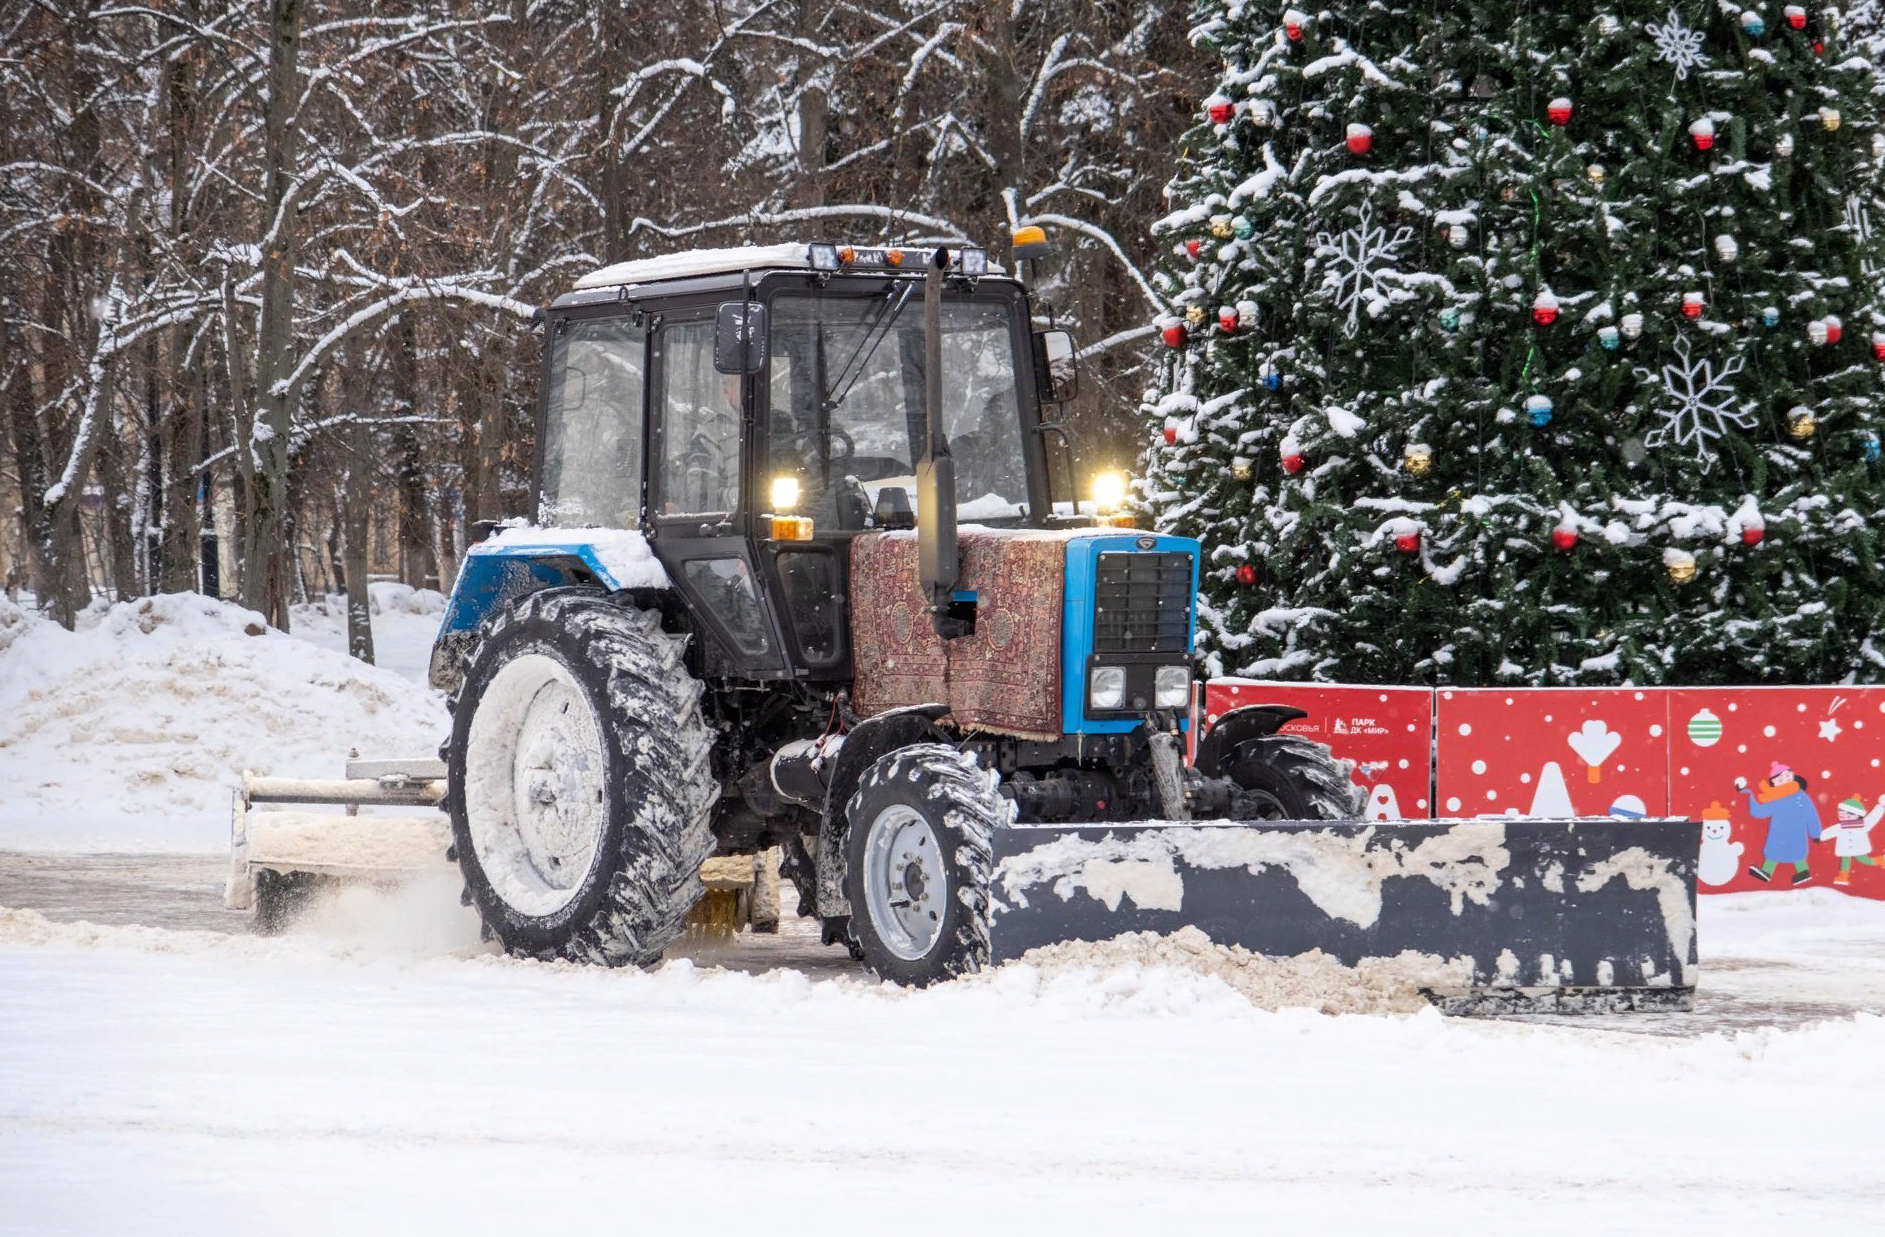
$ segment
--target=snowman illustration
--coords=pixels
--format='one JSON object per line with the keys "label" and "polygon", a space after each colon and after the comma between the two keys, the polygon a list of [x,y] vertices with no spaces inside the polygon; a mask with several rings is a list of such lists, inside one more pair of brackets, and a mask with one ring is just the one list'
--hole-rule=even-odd
{"label": "snowman illustration", "polygon": [[1731,841],[1731,824],[1728,811],[1717,801],[1701,814],[1703,829],[1697,875],[1701,883],[1712,886],[1725,885],[1732,881],[1740,869],[1740,857],[1745,849],[1743,844]]}

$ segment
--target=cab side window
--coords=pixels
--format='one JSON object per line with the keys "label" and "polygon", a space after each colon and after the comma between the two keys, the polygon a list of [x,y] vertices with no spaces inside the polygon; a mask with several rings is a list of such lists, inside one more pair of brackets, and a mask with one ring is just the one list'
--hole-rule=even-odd
{"label": "cab side window", "polygon": [[740,377],[716,373],[713,363],[714,322],[706,320],[674,323],[662,329],[662,457],[657,463],[661,515],[730,514],[739,506],[741,404]]}

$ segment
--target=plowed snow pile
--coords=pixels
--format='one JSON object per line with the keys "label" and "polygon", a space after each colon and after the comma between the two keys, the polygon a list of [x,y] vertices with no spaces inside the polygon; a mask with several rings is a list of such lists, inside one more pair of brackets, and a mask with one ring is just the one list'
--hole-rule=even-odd
{"label": "plowed snow pile", "polygon": [[[212,846],[225,834],[231,789],[244,768],[283,776],[339,776],[350,746],[369,754],[420,754],[435,750],[448,724],[440,696],[396,674],[269,628],[256,612],[194,594],[173,594],[122,603],[85,616],[75,633],[0,601],[0,842]],[[140,822],[130,837],[111,822]]]}
{"label": "plowed snow pile", "polygon": [[1124,994],[1129,988],[1162,986],[1171,971],[1188,972],[1220,980],[1259,1009],[1312,1008],[1328,1014],[1417,1012],[1430,1007],[1420,989],[1464,986],[1470,977],[1469,964],[1406,951],[1394,958],[1367,959],[1351,968],[1317,951],[1291,958],[1269,958],[1235,946],[1218,946],[1201,930],[1190,926],[1172,934],[1130,933],[1105,943],[1069,942],[1030,950],[1021,960],[997,972],[1036,970],[1046,979],[1079,977]]}

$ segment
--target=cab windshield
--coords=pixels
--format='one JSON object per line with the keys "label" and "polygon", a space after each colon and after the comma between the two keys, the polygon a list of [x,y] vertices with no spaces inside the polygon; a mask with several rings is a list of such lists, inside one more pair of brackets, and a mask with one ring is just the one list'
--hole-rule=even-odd
{"label": "cab windshield", "polygon": [[[921,287],[895,282],[883,293],[871,297],[784,295],[772,307],[768,450],[768,476],[794,476],[800,481],[800,510],[823,525],[843,530],[911,526],[916,512],[915,466],[923,449],[924,349]],[[1014,362],[1013,309],[1005,302],[945,301],[941,309],[943,426],[955,462],[959,519],[965,522],[1014,523],[1030,515]]]}

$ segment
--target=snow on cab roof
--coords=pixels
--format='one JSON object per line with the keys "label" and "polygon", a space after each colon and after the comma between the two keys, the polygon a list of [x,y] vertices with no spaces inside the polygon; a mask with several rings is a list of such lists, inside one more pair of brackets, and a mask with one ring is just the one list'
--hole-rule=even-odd
{"label": "snow on cab roof", "polygon": [[800,242],[783,244],[694,250],[679,253],[612,264],[579,279],[574,286],[576,290],[635,284],[662,280],[738,272],[744,270],[770,268],[810,269],[807,244]]}

